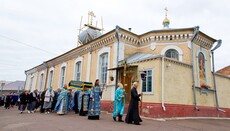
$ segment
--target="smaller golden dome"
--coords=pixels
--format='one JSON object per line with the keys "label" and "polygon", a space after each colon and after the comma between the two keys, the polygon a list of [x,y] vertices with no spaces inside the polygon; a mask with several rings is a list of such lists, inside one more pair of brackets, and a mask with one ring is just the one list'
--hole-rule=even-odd
{"label": "smaller golden dome", "polygon": [[167,24],[165,23],[170,24],[170,22],[168,18],[167,17],[163,20],[163,24]]}

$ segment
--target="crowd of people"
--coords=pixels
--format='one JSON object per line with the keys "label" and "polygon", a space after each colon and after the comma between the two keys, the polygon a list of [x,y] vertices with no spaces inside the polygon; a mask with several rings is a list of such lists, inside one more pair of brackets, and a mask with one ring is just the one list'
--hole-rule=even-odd
{"label": "crowd of people", "polygon": [[[19,96],[18,103],[18,108],[21,114],[27,109],[27,113],[33,113],[39,111],[42,113],[48,114],[55,111],[59,115],[65,115],[68,111],[73,110],[77,114],[81,116],[88,116],[88,119],[95,120],[100,119],[100,101],[102,97],[103,90],[100,86],[100,81],[98,78],[95,82],[94,86],[90,89],[86,87],[80,90],[74,90],[68,89],[66,83],[62,89],[58,88],[55,92],[51,87],[39,93],[37,89],[33,91],[28,90],[24,90]],[[138,86],[138,82],[134,82],[131,91],[131,99],[129,105],[127,114],[125,120],[126,123],[130,124],[130,122],[139,126],[142,121],[139,115],[139,106],[138,106],[142,93],[138,94],[136,89]],[[112,117],[114,121],[124,122],[122,119],[123,115],[124,115],[126,94],[124,89],[122,83],[118,83],[117,88],[115,92],[114,105],[114,110],[112,114]],[[9,109],[13,99],[11,95],[2,95],[0,101],[0,105],[5,105],[4,108]]]}
{"label": "crowd of people", "polygon": [[18,105],[18,101],[17,103],[18,98],[18,94],[14,93],[10,93],[6,95],[4,94],[3,93],[0,97],[0,106],[4,106],[5,109],[9,109],[15,107],[13,106]]}

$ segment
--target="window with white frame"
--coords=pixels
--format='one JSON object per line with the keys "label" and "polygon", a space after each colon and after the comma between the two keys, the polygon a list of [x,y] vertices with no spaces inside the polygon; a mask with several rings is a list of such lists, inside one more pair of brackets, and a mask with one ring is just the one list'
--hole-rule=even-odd
{"label": "window with white frame", "polygon": [[52,87],[53,75],[54,71],[52,69],[49,74],[49,87]]}
{"label": "window with white frame", "polygon": [[63,87],[64,86],[65,76],[66,67],[64,65],[62,68],[61,66],[61,70],[60,81],[60,87]]}
{"label": "window with white frame", "polygon": [[108,62],[108,53],[103,53],[105,54],[100,55],[99,68],[99,78],[101,82],[102,83],[106,83],[107,81],[107,76]]}
{"label": "window with white frame", "polygon": [[31,77],[30,82],[30,86],[29,87],[31,91],[33,85],[33,81],[34,77]]}
{"label": "window with white frame", "polygon": [[80,81],[81,79],[81,61],[80,61],[76,63],[75,66],[75,75],[74,79],[77,81]]}
{"label": "window with white frame", "polygon": [[146,75],[142,80],[142,92],[146,92],[147,93],[148,92],[149,93],[153,91],[152,87],[153,89],[153,83],[152,85],[153,81],[152,83],[153,70],[147,70],[143,72],[147,73],[146,74]]}
{"label": "window with white frame", "polygon": [[179,54],[177,50],[173,49],[170,49],[166,51],[165,54],[166,57],[174,59],[179,60]]}
{"label": "window with white frame", "polygon": [[41,90],[43,85],[43,81],[44,75],[42,72],[40,76],[39,87],[40,92]]}

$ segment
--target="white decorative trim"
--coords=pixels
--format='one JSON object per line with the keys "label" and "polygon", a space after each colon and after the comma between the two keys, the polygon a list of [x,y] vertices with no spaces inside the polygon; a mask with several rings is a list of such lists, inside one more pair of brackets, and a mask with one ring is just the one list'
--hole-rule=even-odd
{"label": "white decorative trim", "polygon": [[76,63],[81,62],[80,76],[80,82],[82,79],[82,75],[83,61],[83,57],[81,56],[77,58],[76,57],[74,64],[74,69],[73,78],[75,81],[75,75],[76,71],[75,73],[76,69],[75,71],[76,67]]}
{"label": "white decorative trim", "polygon": [[167,45],[169,46],[164,47],[161,52],[161,55],[165,55],[165,52],[170,49],[174,49],[178,51],[179,55],[179,61],[182,61],[183,52],[182,51],[178,46],[172,45]]}
{"label": "white decorative trim", "polygon": [[[99,65],[100,55],[102,55],[104,53],[108,53],[108,68],[110,68],[110,47],[105,47],[101,48],[98,52],[98,56],[97,59],[98,57],[97,64],[97,68],[98,70],[96,74],[96,78],[99,79],[99,73],[100,69],[99,71]],[[107,77],[106,82],[107,80],[106,84],[108,84],[109,80],[109,72],[107,73]]]}
{"label": "white decorative trim", "polygon": [[[152,91],[150,92],[143,92],[143,94],[153,95],[154,93],[154,69],[152,68],[148,68],[141,71],[147,71],[151,70],[152,72]],[[140,79],[140,83],[141,81],[140,86],[141,88],[140,89],[142,93],[142,87],[143,89],[142,82],[143,82],[141,78]],[[140,74],[140,70],[139,73]],[[140,76],[141,75],[139,75],[139,76]]]}
{"label": "white decorative trim", "polygon": [[44,74],[44,70],[42,70],[39,74],[39,75]]}
{"label": "white decorative trim", "polygon": [[52,68],[49,68],[49,72],[52,71],[54,71],[54,67],[50,67]]}
{"label": "white decorative trim", "polygon": [[125,43],[125,45],[130,47],[135,48],[137,49],[138,47],[137,46]]}
{"label": "white decorative trim", "polygon": [[[30,90],[28,89],[33,90],[36,88],[36,85],[38,72],[34,72],[36,73],[31,74],[29,78],[28,76],[29,82],[29,84],[27,89]],[[32,83],[32,87],[30,89],[30,87],[31,81]],[[31,80],[32,76],[33,77],[33,81],[32,82]]]}
{"label": "white decorative trim", "polygon": [[151,43],[150,45],[150,49],[153,50],[157,49],[156,48],[156,43]]}
{"label": "white decorative trim", "polygon": [[66,77],[67,67],[67,63],[65,62],[61,64],[60,69],[59,83],[58,85],[60,89],[61,88],[62,88],[60,84],[61,84],[61,71],[62,67],[65,67],[64,80],[64,85],[65,83]]}
{"label": "white decorative trim", "polygon": [[[121,42],[119,44],[119,58],[118,59],[119,61],[124,60],[124,44],[125,43]],[[115,57],[116,57],[116,56],[115,55]]]}
{"label": "white decorative trim", "polygon": [[188,48],[191,49],[191,43],[192,45],[191,41],[187,41]]}
{"label": "white decorative trim", "polygon": [[86,81],[90,82],[88,81],[90,81],[90,77],[91,63],[91,57],[92,55],[89,51],[87,59],[87,70],[86,74],[87,72],[86,77]]}

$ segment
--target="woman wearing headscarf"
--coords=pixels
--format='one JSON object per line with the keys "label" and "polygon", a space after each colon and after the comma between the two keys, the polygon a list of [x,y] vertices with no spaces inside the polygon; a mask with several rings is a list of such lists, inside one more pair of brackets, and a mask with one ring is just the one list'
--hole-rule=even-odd
{"label": "woman wearing headscarf", "polygon": [[97,119],[98,121],[100,114],[100,101],[102,94],[103,91],[102,90],[100,86],[100,82],[98,78],[95,82],[95,84],[92,88],[90,94],[90,101],[88,115],[88,119],[93,119],[93,120]]}
{"label": "woman wearing headscarf", "polygon": [[114,120],[115,121],[116,121],[116,117],[118,117],[118,121],[120,122],[124,122],[122,119],[123,114],[124,116],[125,101],[125,97],[126,97],[123,87],[124,86],[120,83],[118,83],[118,87],[115,92],[114,105],[114,110],[112,116]]}
{"label": "woman wearing headscarf", "polygon": [[53,92],[52,87],[48,88],[48,89],[45,94],[44,104],[43,107],[45,110],[45,114],[49,114],[50,112],[50,110],[52,103],[54,95],[54,90]]}

